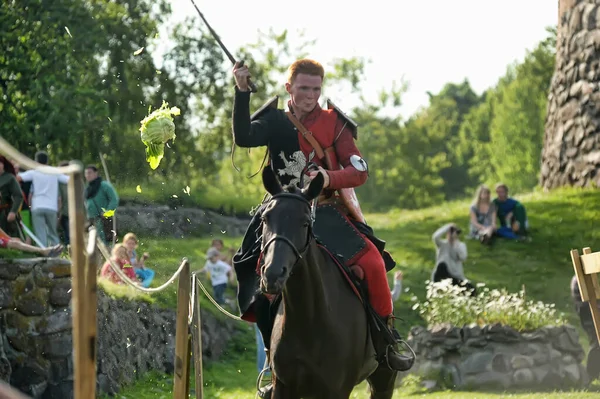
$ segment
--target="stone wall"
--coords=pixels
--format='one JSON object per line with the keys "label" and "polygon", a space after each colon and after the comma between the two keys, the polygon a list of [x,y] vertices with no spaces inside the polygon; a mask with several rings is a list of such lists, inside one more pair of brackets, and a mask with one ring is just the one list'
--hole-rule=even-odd
{"label": "stone wall", "polygon": [[[0,259],[0,379],[8,382],[33,398],[54,399],[73,398],[72,326],[70,303],[71,298],[70,265],[67,260],[38,258],[12,260]],[[175,327],[175,310],[161,309],[143,302],[109,298],[100,290],[98,296],[98,341],[97,356],[98,388],[101,393],[115,394],[122,385],[130,383],[148,370],[157,370],[172,374],[174,367]],[[219,358],[236,329],[234,322],[217,320],[210,312],[202,312],[203,330],[203,356],[206,360]]]}
{"label": "stone wall", "polygon": [[240,236],[244,234],[250,219],[240,219],[228,216],[223,216],[215,212],[196,208],[139,205],[122,205],[117,210],[117,230],[121,236],[132,230],[139,236],[170,237],[178,238],[194,236]]}
{"label": "stone wall", "polygon": [[567,3],[561,0],[561,4],[566,10],[561,16],[558,27],[556,69],[551,82],[548,102],[541,170],[541,185],[546,189],[568,185],[583,187],[594,184],[600,185],[600,104],[600,0],[571,0]]}
{"label": "stone wall", "polygon": [[518,388],[547,389],[584,386],[588,381],[587,373],[581,363],[584,357],[584,352],[580,344],[577,331],[573,326],[545,327],[530,333],[520,333],[510,327],[497,325],[483,327],[471,326],[460,328],[448,326],[440,326],[430,330],[420,327],[413,327],[408,340],[417,355],[417,361],[411,372],[421,377],[429,387],[438,386],[463,389],[481,389],[490,388],[513,389]]}

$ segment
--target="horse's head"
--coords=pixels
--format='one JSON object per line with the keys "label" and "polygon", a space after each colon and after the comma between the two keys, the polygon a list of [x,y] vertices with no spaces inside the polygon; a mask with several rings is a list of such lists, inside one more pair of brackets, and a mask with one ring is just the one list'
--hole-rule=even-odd
{"label": "horse's head", "polygon": [[294,265],[300,260],[307,250],[312,239],[311,201],[319,195],[323,187],[324,179],[322,175],[318,174],[305,189],[301,190],[292,185],[283,189],[270,166],[266,166],[262,172],[263,185],[272,198],[265,208],[262,215],[262,267],[261,290],[266,293],[273,294],[281,292]]}

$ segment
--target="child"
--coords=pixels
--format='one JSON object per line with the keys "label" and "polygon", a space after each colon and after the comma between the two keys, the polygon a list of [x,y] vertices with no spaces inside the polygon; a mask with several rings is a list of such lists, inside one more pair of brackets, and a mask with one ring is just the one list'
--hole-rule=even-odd
{"label": "child", "polygon": [[142,287],[148,288],[150,284],[153,279],[155,272],[145,266],[144,262],[149,258],[149,254],[146,251],[138,261],[136,251],[138,245],[138,241],[137,237],[134,233],[130,232],[124,236],[123,243],[126,248],[127,248],[129,260],[135,271],[135,275],[140,279]]}
{"label": "child", "polygon": [[[136,276],[133,268],[130,263],[127,250],[122,244],[116,244],[113,248],[111,252],[111,259],[125,274],[129,278],[134,281],[136,281]],[[123,284],[123,282],[119,276],[114,272],[110,264],[110,261],[106,261],[102,268],[101,272],[101,276],[116,284]]]}
{"label": "child", "polygon": [[201,273],[209,272],[216,302],[221,305],[225,304],[224,293],[227,286],[228,276],[230,281],[233,282],[233,278],[232,267],[223,261],[221,259],[221,254],[215,247],[208,249],[207,256],[207,261],[204,267],[200,272]]}
{"label": "child", "polygon": [[42,248],[33,246],[22,242],[20,239],[11,237],[3,230],[0,227],[0,248],[5,248],[14,249],[26,252],[36,253],[45,257],[55,257],[59,256],[62,252],[63,246],[59,244],[52,247],[48,247]]}

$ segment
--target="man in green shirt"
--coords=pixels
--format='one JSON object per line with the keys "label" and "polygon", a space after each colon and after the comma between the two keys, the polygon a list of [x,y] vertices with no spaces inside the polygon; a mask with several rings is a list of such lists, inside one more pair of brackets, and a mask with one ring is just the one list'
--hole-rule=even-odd
{"label": "man in green shirt", "polygon": [[103,239],[108,246],[112,243],[113,237],[116,233],[113,229],[113,215],[117,208],[119,203],[119,197],[115,189],[109,182],[105,181],[99,176],[97,167],[93,165],[89,165],[85,168],[84,175],[88,184],[85,189],[84,196],[88,219],[94,224],[98,232],[99,237]]}

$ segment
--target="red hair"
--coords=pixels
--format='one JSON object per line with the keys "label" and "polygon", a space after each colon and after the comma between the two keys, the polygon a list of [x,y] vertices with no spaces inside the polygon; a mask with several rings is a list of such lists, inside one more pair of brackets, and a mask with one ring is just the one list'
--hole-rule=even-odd
{"label": "red hair", "polygon": [[295,79],[298,74],[304,74],[316,76],[320,76],[322,80],[324,77],[324,69],[322,65],[318,62],[310,59],[301,59],[296,61],[288,68],[287,77],[287,83],[293,84]]}

